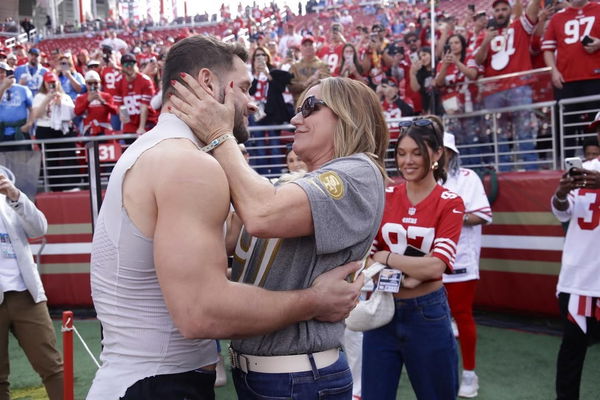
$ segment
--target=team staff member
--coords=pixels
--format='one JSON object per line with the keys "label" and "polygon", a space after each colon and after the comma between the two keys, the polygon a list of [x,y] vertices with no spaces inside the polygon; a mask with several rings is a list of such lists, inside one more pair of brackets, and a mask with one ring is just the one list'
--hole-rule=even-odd
{"label": "team staff member", "polygon": [[0,173],[0,321],[0,400],[9,400],[9,361],[8,346],[9,332],[13,333],[34,369],[40,376],[50,400],[63,400],[63,365],[61,356],[57,349],[55,331],[46,306],[46,297],[37,266],[34,262],[28,239],[43,236],[47,230],[47,222],[44,215],[14,184],[4,173]]}
{"label": "team staff member", "polygon": [[443,274],[443,281],[448,294],[448,299],[452,315],[456,321],[458,328],[463,367],[462,377],[459,389],[459,397],[473,398],[477,396],[479,385],[478,378],[475,372],[475,360],[477,335],[475,322],[473,316],[473,307],[477,281],[479,277],[479,264],[482,224],[491,223],[492,219],[492,211],[481,181],[477,174],[472,170],[460,167],[454,135],[444,132],[444,142],[446,161],[445,168],[449,176],[443,186],[461,197],[465,206],[465,213],[452,274]]}
{"label": "team staff member", "polygon": [[[566,234],[557,289],[560,311],[563,322],[563,336],[557,360],[556,381],[556,400],[579,399],[581,376],[588,346],[600,340],[600,256],[600,176],[600,158],[583,163],[583,169],[576,169],[574,175],[567,172],[562,176],[551,202],[553,214],[562,222],[569,222],[569,226]],[[596,130],[600,120],[597,119],[591,126]]]}
{"label": "team staff member", "polygon": [[[225,173],[212,156],[200,150],[203,146],[184,122],[168,111],[172,105],[172,80],[179,79],[185,71],[209,87],[212,95],[223,101],[226,89],[236,111],[233,133],[242,142],[249,138],[244,118],[255,110],[248,92],[251,82],[246,68],[247,52],[241,45],[223,43],[211,37],[199,35],[180,40],[170,49],[165,62],[162,112],[157,127],[134,142],[118,161],[111,175],[93,239],[91,262],[91,284],[93,301],[104,330],[102,362],[88,395],[88,400],[175,399],[214,399],[215,366],[218,356],[214,339],[263,334],[305,320],[337,321],[343,319],[354,305],[360,291],[361,278],[352,286],[343,279],[357,268],[351,264],[319,277],[310,289],[299,291],[270,291],[229,281],[226,276],[227,260],[223,227],[230,208],[230,198]],[[240,162],[247,163],[240,153]]]}
{"label": "team staff member", "polygon": [[[443,126],[438,117],[429,116],[404,123],[395,150],[396,165],[405,182],[387,189],[385,212],[374,245],[376,251],[372,257],[373,261],[384,264],[421,283],[411,288],[402,287],[394,294],[396,310],[392,321],[385,326],[364,332],[363,349],[362,400],[395,400],[402,368],[405,366],[417,399],[446,400],[456,398],[458,387],[458,356],[450,321],[450,312],[442,279],[443,271],[452,272],[464,214],[463,202],[458,195],[442,187],[437,182],[446,180],[444,168]],[[422,257],[404,255],[410,245],[426,255]]]}

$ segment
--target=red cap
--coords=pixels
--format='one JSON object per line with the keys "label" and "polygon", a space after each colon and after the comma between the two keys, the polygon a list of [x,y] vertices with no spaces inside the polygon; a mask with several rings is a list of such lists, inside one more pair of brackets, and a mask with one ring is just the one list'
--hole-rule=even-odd
{"label": "red cap", "polygon": [[301,44],[302,46],[305,42],[310,41],[313,43],[316,41],[312,35],[307,35],[303,37],[301,41]]}
{"label": "red cap", "polygon": [[44,82],[49,83],[55,82],[59,79],[57,77],[54,73],[50,72],[47,72],[43,77]]}
{"label": "red cap", "polygon": [[497,4],[502,3],[504,3],[510,6],[511,6],[510,2],[507,0],[495,0],[492,4],[492,8],[494,8]]}
{"label": "red cap", "polygon": [[588,125],[587,130],[590,131],[595,131],[598,126],[599,124],[600,126],[600,112],[598,112],[595,117],[594,121]]}

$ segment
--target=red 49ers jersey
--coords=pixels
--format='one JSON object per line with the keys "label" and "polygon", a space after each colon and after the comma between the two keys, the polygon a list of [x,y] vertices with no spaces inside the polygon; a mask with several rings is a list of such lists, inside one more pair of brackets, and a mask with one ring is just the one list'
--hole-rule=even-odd
{"label": "red 49ers jersey", "polygon": [[585,51],[581,42],[585,36],[600,37],[600,4],[591,2],[580,9],[570,7],[554,15],[550,21],[545,33],[542,47],[542,51],[557,51],[556,58],[557,67],[566,82],[594,79],[600,79],[600,56],[598,52],[589,54]]}
{"label": "red 49ers jersey", "polygon": [[102,68],[101,73],[102,87],[103,91],[107,92],[113,95],[115,94],[115,84],[117,80],[121,74],[119,70],[109,66]]}
{"label": "red 49ers jersey", "polygon": [[336,70],[338,66],[341,62],[342,56],[342,51],[345,44],[341,44],[334,47],[329,45],[326,45],[319,50],[317,56],[322,59],[322,61],[328,64],[331,73],[333,74]]}
{"label": "red 49ers jersey", "polygon": [[387,250],[397,254],[404,254],[407,244],[440,259],[447,265],[447,272],[451,272],[455,261],[457,244],[460,236],[464,214],[464,205],[462,199],[456,194],[437,184],[434,189],[425,199],[415,205],[411,204],[406,193],[406,182],[386,189],[386,203],[381,225],[374,242],[375,250]]}
{"label": "red 49ers jersey", "polygon": [[152,121],[156,120],[156,113],[150,106],[150,101],[154,93],[154,86],[152,80],[147,76],[137,72],[135,79],[130,82],[122,75],[118,76],[115,86],[114,102],[117,106],[125,105],[129,114],[130,121],[122,126],[123,133],[136,133],[140,122],[141,107],[142,103],[148,106],[148,117],[147,121]]}
{"label": "red 49ers jersey", "polygon": [[[490,42],[487,57],[483,64],[485,77],[490,77],[519,72],[527,71],[532,69],[531,57],[529,52],[530,40],[534,29],[534,25],[525,14],[515,21],[509,27],[499,29],[496,37]],[[519,85],[516,81],[511,80],[500,84],[496,91],[503,90]],[[487,31],[482,31],[477,40],[476,48],[480,48]],[[529,82],[522,82],[520,85],[525,84]]]}

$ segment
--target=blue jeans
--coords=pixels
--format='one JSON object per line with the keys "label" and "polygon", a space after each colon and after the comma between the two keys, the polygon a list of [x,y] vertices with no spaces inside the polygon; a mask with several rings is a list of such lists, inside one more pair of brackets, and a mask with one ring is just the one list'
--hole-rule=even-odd
{"label": "blue jeans", "polygon": [[[506,113],[499,121],[500,132],[497,136],[498,150],[501,153],[506,153],[510,151],[510,147],[507,141],[511,139],[516,142],[513,146],[513,151],[517,150],[522,153],[519,158],[527,162],[538,161],[538,156],[535,152],[535,143],[534,130],[531,111],[518,111],[511,113],[512,123],[512,129],[509,129],[509,125]],[[532,103],[532,90],[530,86],[525,85],[494,93],[485,97],[484,101],[486,110],[493,109],[530,104]],[[499,163],[510,163],[512,160],[510,155],[506,154],[499,157]],[[523,168],[527,170],[534,170],[538,169],[538,165],[534,163],[530,164],[524,164]],[[512,168],[507,165],[500,166],[500,171],[507,171]]]}
{"label": "blue jeans", "polygon": [[442,288],[427,295],[411,299],[395,299],[396,308],[394,317],[390,323],[380,328],[364,332],[363,341],[362,400],[395,400],[402,369],[405,364],[408,376],[418,400],[448,400],[456,398],[458,391],[458,358],[456,342],[453,335],[450,322],[450,313],[445,290]]}
{"label": "blue jeans", "polygon": [[332,400],[350,400],[352,396],[352,376],[344,353],[340,351],[340,357],[334,364],[318,370],[315,368],[311,371],[292,373],[262,373],[252,372],[244,373],[241,369],[233,368],[232,375],[239,400],[274,400],[278,399],[299,400],[319,400],[323,399]]}

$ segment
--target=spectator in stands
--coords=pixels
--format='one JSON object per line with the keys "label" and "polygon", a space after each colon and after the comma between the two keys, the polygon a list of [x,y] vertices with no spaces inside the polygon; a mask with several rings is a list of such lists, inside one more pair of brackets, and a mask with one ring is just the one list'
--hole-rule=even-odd
{"label": "spectator in stands", "polygon": [[19,44],[14,47],[14,53],[17,57],[17,66],[25,65],[29,62],[30,58],[27,53],[24,46],[20,44]]}
{"label": "spectator in stands", "polygon": [[375,32],[370,32],[368,44],[366,48],[361,50],[363,55],[361,61],[361,67],[366,74],[369,81],[369,86],[374,89],[380,84],[381,80],[386,77],[386,66],[383,58],[385,46],[378,32],[380,28],[378,25],[374,25]]}
{"label": "spectator in stands", "polygon": [[64,177],[64,175],[78,175],[77,162],[75,155],[76,146],[74,142],[68,143],[53,143],[51,139],[76,136],[77,134],[73,127],[72,122],[74,115],[74,104],[71,98],[64,93],[58,78],[53,72],[49,72],[44,75],[43,82],[38,93],[34,96],[32,108],[32,120],[36,125],[35,135],[38,140],[50,139],[45,145],[46,149],[51,152],[46,161],[48,180],[52,190],[65,190],[74,189],[73,185],[80,181],[75,176]]}
{"label": "spectator in stands", "polygon": [[77,54],[75,64],[75,68],[80,74],[84,75],[87,71],[87,66],[90,60],[89,54],[87,49],[80,49],[80,50]]}
{"label": "spectator in stands", "polygon": [[122,73],[115,82],[114,98],[116,106],[126,106],[121,111],[121,120],[123,133],[136,133],[140,135],[144,133],[152,127],[156,121],[156,113],[150,106],[150,101],[155,92],[154,86],[151,79],[138,71],[136,58],[133,54],[127,53],[121,57]]}
{"label": "spectator in stands", "polygon": [[35,28],[35,27],[28,17],[27,19],[27,17],[23,19],[20,24],[24,31],[29,35],[30,31],[34,30]]}
{"label": "spectator in stands", "polygon": [[[441,280],[444,271],[452,272],[464,214],[464,205],[459,196],[442,187],[438,182],[445,181],[443,135],[443,126],[440,119],[433,116],[406,122],[395,148],[396,165],[405,183],[386,189],[386,205],[380,228],[374,242],[372,260],[402,272],[406,277],[397,276],[402,285],[393,295],[395,299],[395,313],[392,320],[384,326],[363,332],[362,400],[389,400],[396,399],[400,376],[405,366],[417,399],[455,399],[458,389],[458,356],[450,322],[450,313],[446,293]],[[406,286],[407,277],[418,280],[419,284]],[[422,253],[421,258],[414,253]],[[408,246],[413,246],[413,253]]]}
{"label": "spectator in stands", "polygon": [[117,37],[117,32],[113,30],[108,30],[106,34],[107,35],[106,39],[102,40],[100,43],[101,46],[109,46],[113,50],[117,52],[125,52],[128,48],[127,43],[121,39]]}
{"label": "spectator in stands", "polygon": [[343,26],[337,23],[331,25],[329,38],[329,42],[322,46],[317,53],[318,57],[327,64],[329,65],[330,73],[334,74],[336,70],[340,65],[342,58],[343,49],[346,41],[343,35]]}
{"label": "spectator in stands", "polygon": [[[13,69],[7,63],[0,63],[0,141],[5,142],[19,140],[26,140],[30,139],[29,132],[31,125],[29,118],[32,104],[32,95],[30,90],[26,87],[15,83],[14,75],[7,75],[13,73]],[[31,146],[6,146],[0,147],[0,152],[19,150],[31,150]]]}
{"label": "spectator in stands", "polygon": [[80,93],[85,92],[85,82],[84,78],[74,67],[71,54],[69,52],[64,54],[59,57],[59,63],[56,71],[58,75],[63,91],[74,101]]}
{"label": "spectator in stands", "polygon": [[476,45],[477,39],[480,35],[486,28],[488,23],[488,19],[487,14],[485,10],[477,11],[473,16],[473,24],[468,36],[468,51],[472,53],[476,50]]}
{"label": "spectator in stands", "polygon": [[[569,223],[564,243],[561,266],[557,287],[558,299],[563,326],[563,336],[557,359],[556,382],[556,400],[579,399],[582,371],[588,346],[600,340],[600,251],[600,223],[598,205],[600,201],[600,159],[596,158],[583,164],[583,168],[564,173],[551,200],[552,211],[559,221]],[[600,119],[597,118],[590,126],[596,130]],[[600,130],[597,137],[600,141]]]}
{"label": "spectator in stands", "polygon": [[413,63],[418,62],[420,58],[419,52],[420,44],[417,33],[411,32],[405,34],[403,39],[406,46],[404,49],[404,59],[402,64],[404,71],[405,93],[408,98],[412,99],[415,112],[420,114],[423,110],[422,97],[418,90],[413,90],[410,77],[410,71]]}
{"label": "spectator in stands", "polygon": [[367,79],[364,77],[361,63],[359,61],[357,52],[353,44],[348,43],[343,46],[342,50],[342,54],[341,61],[339,65],[336,69],[333,75],[336,76],[346,77],[357,80],[367,83]]}
{"label": "spectator in stands", "polygon": [[287,54],[287,50],[292,46],[300,46],[302,41],[302,36],[295,32],[295,24],[288,22],[286,25],[286,32],[279,40],[279,48],[278,53],[281,57]]}
{"label": "spectator in stands", "polygon": [[[569,7],[553,16],[548,24],[542,45],[546,65],[552,68],[552,82],[555,88],[554,96],[557,101],[564,99],[584,96],[597,95],[600,91],[600,4],[586,0],[572,0]],[[569,105],[565,106],[565,112],[575,112],[575,114],[566,116],[565,123],[570,124],[581,122],[582,115],[579,111],[600,108],[600,102],[596,101]],[[581,129],[568,127],[563,129],[566,136],[575,135]],[[575,147],[577,143],[571,138],[566,138],[564,144],[559,144],[559,149],[563,146]],[[569,151],[567,155],[573,155],[574,151]]]}
{"label": "spectator in stands", "polygon": [[600,156],[600,145],[597,138],[586,138],[583,142],[582,149],[583,147],[584,159],[586,161],[590,161]]}
{"label": "spectator in stands", "polygon": [[301,159],[293,150],[292,146],[288,146],[286,156],[286,165],[289,173],[295,172],[306,171],[308,170],[306,163],[304,163]]}
{"label": "spectator in stands", "polygon": [[10,399],[9,382],[9,366],[8,341],[10,331],[14,335],[34,369],[40,376],[50,400],[63,400],[63,362],[57,347],[55,331],[48,310],[42,281],[29,244],[29,239],[44,236],[47,231],[47,222],[44,215],[25,194],[15,187],[14,183],[4,173],[0,173],[0,236],[2,240],[2,257],[0,257],[0,318],[0,360],[0,398],[6,400]]}
{"label": "spectator in stands", "polygon": [[18,66],[15,71],[15,78],[18,83],[29,88],[34,96],[36,95],[41,85],[42,85],[43,77],[48,71],[45,67],[41,66],[39,60],[41,51],[37,48],[31,48],[29,51],[29,60],[27,64]]}
{"label": "spectator in stands", "polygon": [[16,68],[17,64],[17,56],[13,53],[7,55],[6,63],[14,70]]}
{"label": "spectator in stands", "polygon": [[430,47],[422,47],[419,53],[419,60],[412,62],[409,73],[410,85],[412,90],[419,93],[421,97],[421,103],[425,112],[432,114],[441,114],[441,105],[439,97],[436,92],[434,85],[434,71],[431,64],[432,60],[431,51]]}
{"label": "spectator in stands", "polygon": [[[377,86],[376,91],[381,99],[382,107],[386,120],[406,117],[414,115],[414,110],[411,105],[404,101],[399,95],[399,88],[398,81],[391,77],[389,78],[384,78],[381,83]],[[397,123],[389,125],[390,130],[390,138],[393,139],[397,138],[400,132]]]}
{"label": "spectator in stands", "polygon": [[459,153],[455,143],[455,136],[445,131],[444,136],[444,143],[446,159],[445,169],[448,174],[444,187],[462,198],[465,208],[461,233],[457,246],[454,267],[451,274],[445,273],[442,278],[447,292],[449,305],[453,317],[457,323],[462,360],[463,370],[458,396],[472,398],[477,396],[479,387],[478,377],[475,373],[476,359],[475,360],[477,335],[475,322],[473,316],[473,307],[477,282],[479,278],[479,263],[482,233],[481,225],[491,223],[492,219],[492,211],[480,178],[472,169],[460,168]]}
{"label": "spectator in stands", "polygon": [[315,52],[313,36],[307,35],[302,39],[301,48],[302,57],[300,61],[292,65],[289,71],[293,76],[290,86],[290,90],[294,98],[295,105],[300,95],[305,89],[321,79],[330,76],[329,66],[325,63],[317,58]]}
{"label": "spectator in stands", "polygon": [[95,71],[91,70],[86,73],[85,80],[87,92],[78,96],[75,102],[75,106],[74,111],[76,115],[85,116],[84,120],[83,135],[105,135],[111,133],[110,118],[111,114],[118,114],[118,108],[114,105],[112,94],[101,91],[101,80],[99,74]]}
{"label": "spectator in stands", "polygon": [[[512,10],[508,0],[495,0],[492,4],[494,15],[494,24],[480,35],[477,41],[474,57],[476,62],[484,68],[483,76],[487,78],[507,74],[523,72],[532,69],[531,57],[529,51],[531,37],[537,20],[540,7],[540,1],[530,1],[524,14],[511,23],[511,14]],[[500,152],[509,153],[509,140],[517,141],[513,147],[524,153],[519,156],[525,163],[522,168],[529,170],[537,169],[537,154],[533,152],[535,148],[532,115],[530,111],[519,111],[512,113],[513,130],[510,131],[505,120],[498,138]],[[523,105],[532,103],[531,77],[526,76],[503,79],[483,88],[485,108],[490,109]],[[510,170],[511,155],[506,154],[500,156],[501,170]]]}

